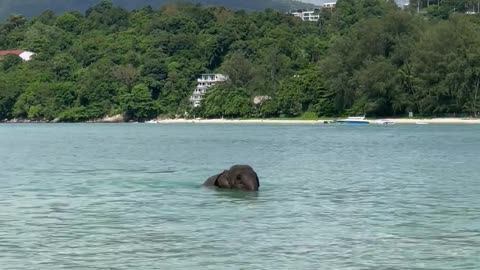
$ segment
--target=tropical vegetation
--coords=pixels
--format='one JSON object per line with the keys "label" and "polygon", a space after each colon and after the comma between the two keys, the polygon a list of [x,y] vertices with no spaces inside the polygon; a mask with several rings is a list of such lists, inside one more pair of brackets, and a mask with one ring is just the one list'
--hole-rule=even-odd
{"label": "tropical vegetation", "polygon": [[[0,0],[0,19],[4,19],[13,14],[21,14],[28,17],[37,16],[46,10],[50,10],[57,13],[61,13],[73,11],[83,12],[98,2],[98,0],[19,0]],[[184,2],[189,2],[206,6],[223,6],[234,9],[241,9],[249,11],[262,11],[268,8],[283,11],[288,11],[293,9],[312,8],[316,6],[295,0],[180,0]],[[164,4],[171,2],[178,2],[178,0],[110,0],[115,5],[130,10],[140,9],[146,6],[157,8]]]}
{"label": "tropical vegetation", "polygon": [[[147,7],[130,12],[105,0],[93,6],[84,13],[70,12],[57,15],[48,11],[30,20],[18,15],[9,17],[0,27],[0,49],[24,49],[38,53],[31,62],[23,62],[16,56],[4,57],[0,62],[0,119],[22,118],[36,120],[84,121],[121,113],[129,119],[144,120],[160,116],[243,117],[299,117],[303,115],[325,117],[348,115],[365,115],[373,117],[414,115],[431,116],[478,116],[480,107],[480,16],[464,14],[470,9],[451,8],[446,4],[459,2],[445,0],[435,7],[434,0],[420,12],[415,8],[402,10],[391,1],[379,0],[339,0],[335,10],[322,10],[320,22],[304,22],[293,16],[271,9],[260,12],[249,12],[184,3],[167,4],[158,9]],[[189,102],[198,74],[213,72],[228,74],[229,80],[212,88],[199,108],[193,108]],[[268,97],[256,104],[252,99],[259,96]]]}

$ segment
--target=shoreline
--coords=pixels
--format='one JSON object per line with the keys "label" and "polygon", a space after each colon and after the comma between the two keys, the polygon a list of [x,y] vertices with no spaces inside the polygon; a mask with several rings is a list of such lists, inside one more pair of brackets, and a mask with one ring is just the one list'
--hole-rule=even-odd
{"label": "shoreline", "polygon": [[[257,119],[185,119],[156,119],[143,122],[141,123],[152,124],[323,124],[333,124],[333,119],[302,120],[300,119],[283,119],[279,118]],[[416,124],[420,125],[431,124],[439,124],[454,125],[463,124],[467,125],[476,124],[480,124],[480,118],[420,118],[416,119],[408,118],[384,118],[380,119],[365,119],[371,124],[380,124],[376,121],[387,121],[396,124]],[[111,119],[103,120],[94,120],[79,122],[68,122],[46,121],[24,120],[14,119],[7,121],[0,121],[0,124],[33,124],[78,123],[104,124],[127,123],[140,123],[138,122],[132,122],[118,121],[111,121]]]}
{"label": "shoreline", "polygon": [[[145,123],[154,124],[177,124],[184,123],[207,124],[333,124],[331,119],[320,119],[316,120],[284,119],[158,119],[148,121]],[[377,121],[385,121],[392,122],[395,124],[450,124],[480,124],[480,119],[449,118],[427,118],[421,119],[399,118],[384,118],[382,119],[366,119],[371,124],[378,124]]]}

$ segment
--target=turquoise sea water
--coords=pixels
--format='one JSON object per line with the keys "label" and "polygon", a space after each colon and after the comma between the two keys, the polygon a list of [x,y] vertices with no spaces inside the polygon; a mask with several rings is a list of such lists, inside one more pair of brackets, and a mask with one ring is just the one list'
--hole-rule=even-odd
{"label": "turquoise sea water", "polygon": [[[308,125],[246,125],[50,124],[7,124],[0,127],[0,269],[42,270],[71,269],[407,269],[480,269],[480,126],[430,125],[358,126]],[[211,190],[200,186],[206,178],[236,163],[251,164],[260,176],[261,190],[257,193],[247,193]]]}

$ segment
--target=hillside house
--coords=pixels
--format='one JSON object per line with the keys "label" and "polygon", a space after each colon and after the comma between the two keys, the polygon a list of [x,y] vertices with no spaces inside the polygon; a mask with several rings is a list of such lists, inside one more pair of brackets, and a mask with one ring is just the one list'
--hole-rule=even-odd
{"label": "hillside house", "polygon": [[190,102],[191,102],[193,107],[198,107],[200,106],[204,96],[208,91],[208,89],[220,82],[223,82],[229,79],[228,78],[227,76],[222,74],[202,74],[197,80],[197,85],[190,98]]}
{"label": "hillside house", "polygon": [[290,12],[293,16],[301,18],[303,21],[307,21],[316,22],[320,19],[320,9],[311,9],[307,10],[301,9],[303,10],[295,10]]}
{"label": "hillside house", "polygon": [[331,10],[331,9],[335,8],[336,4],[336,2],[327,2],[329,3],[324,3],[322,4],[322,8]]}

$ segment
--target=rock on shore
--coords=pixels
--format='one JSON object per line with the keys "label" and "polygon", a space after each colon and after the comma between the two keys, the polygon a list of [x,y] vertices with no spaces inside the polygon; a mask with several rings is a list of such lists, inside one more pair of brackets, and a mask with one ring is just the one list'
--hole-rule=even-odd
{"label": "rock on shore", "polygon": [[[117,114],[119,115],[107,116],[103,118],[85,121],[87,123],[121,123],[125,122],[125,117],[121,114]],[[6,119],[2,121],[0,119],[0,122],[7,123],[59,123],[63,121],[59,121],[61,120],[57,118],[55,119],[50,121],[46,120],[39,120],[19,119],[15,118],[13,119],[9,119],[11,120]]]}
{"label": "rock on shore", "polygon": [[96,122],[101,123],[121,123],[125,122],[125,119],[123,115],[121,114],[116,114],[118,115],[108,116],[107,116],[102,119]]}

